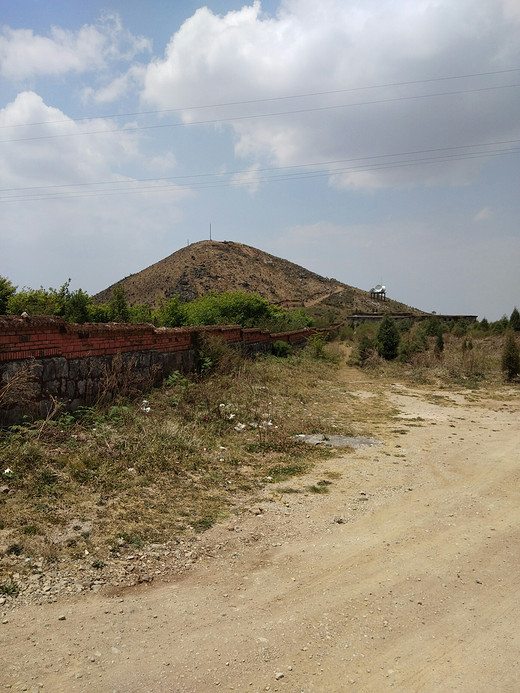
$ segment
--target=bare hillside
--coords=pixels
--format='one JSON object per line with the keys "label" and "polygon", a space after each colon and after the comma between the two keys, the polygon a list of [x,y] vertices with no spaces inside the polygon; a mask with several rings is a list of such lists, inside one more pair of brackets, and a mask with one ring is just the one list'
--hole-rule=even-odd
{"label": "bare hillside", "polygon": [[[131,275],[120,281],[130,304],[148,304],[155,308],[159,299],[178,296],[183,303],[211,292],[240,291],[258,293],[271,303],[289,307],[307,307],[314,313],[320,313],[322,302],[328,301],[327,312],[338,316],[346,311],[387,312],[414,312],[406,305],[390,300],[383,302],[371,300],[369,293],[342,283],[334,279],[326,278],[297,265],[249,246],[234,242],[201,241],[181,249],[138,273]],[[109,301],[114,284],[94,297],[98,304]]]}

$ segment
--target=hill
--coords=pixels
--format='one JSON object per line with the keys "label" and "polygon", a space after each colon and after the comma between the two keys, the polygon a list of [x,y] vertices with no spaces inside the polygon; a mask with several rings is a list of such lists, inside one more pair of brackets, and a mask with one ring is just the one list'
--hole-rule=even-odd
{"label": "hill", "polygon": [[[178,296],[183,303],[211,292],[240,291],[258,293],[271,303],[288,308],[305,307],[310,314],[333,321],[357,312],[369,312],[416,313],[420,312],[394,300],[379,301],[371,299],[369,292],[344,284],[334,279],[323,277],[300,266],[244,244],[228,241],[220,242],[207,240],[189,245],[143,270],[116,282],[124,287],[128,302],[133,305],[144,303],[156,308],[159,299]],[[93,297],[97,303],[109,302],[114,284]]]}

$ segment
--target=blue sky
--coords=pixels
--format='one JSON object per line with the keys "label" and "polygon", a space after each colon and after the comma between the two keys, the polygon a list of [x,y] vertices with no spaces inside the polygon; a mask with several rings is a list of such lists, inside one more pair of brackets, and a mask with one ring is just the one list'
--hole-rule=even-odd
{"label": "blue sky", "polygon": [[121,0],[2,0],[0,12],[0,272],[20,287],[58,286],[68,279],[92,294],[193,242],[211,237],[245,243],[365,290],[382,281],[391,297],[422,309],[499,318],[520,303],[520,6],[516,0],[326,0],[183,2]]}

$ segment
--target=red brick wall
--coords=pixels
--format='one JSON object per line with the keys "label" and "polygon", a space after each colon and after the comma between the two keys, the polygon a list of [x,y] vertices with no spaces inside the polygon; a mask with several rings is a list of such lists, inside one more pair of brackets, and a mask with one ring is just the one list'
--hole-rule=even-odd
{"label": "red brick wall", "polygon": [[193,347],[194,333],[211,334],[220,337],[228,343],[249,345],[259,343],[271,343],[280,339],[293,343],[305,340],[314,330],[306,329],[279,334],[274,334],[258,329],[243,329],[239,326],[210,326],[186,328],[156,328],[149,324],[71,324],[58,317],[37,317],[25,319],[20,317],[0,316],[0,361],[11,361],[23,359],[53,357],[59,356],[69,359],[149,350],[165,353],[187,350]]}

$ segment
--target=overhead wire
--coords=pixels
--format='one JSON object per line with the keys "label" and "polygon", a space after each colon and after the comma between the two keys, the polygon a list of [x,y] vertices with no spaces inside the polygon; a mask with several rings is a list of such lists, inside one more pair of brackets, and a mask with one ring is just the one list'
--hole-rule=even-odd
{"label": "overhead wire", "polygon": [[[210,172],[154,178],[107,180],[0,189],[0,202],[70,199],[76,197],[106,196],[171,191],[185,188],[196,189],[226,186],[247,185],[245,177],[254,174],[254,183],[278,182],[344,174],[357,171],[371,171],[507,155],[520,153],[518,147],[496,148],[505,145],[517,145],[520,141],[514,139],[448,147],[424,149],[318,162],[307,162],[288,166],[247,169],[217,173]],[[186,122],[139,125],[85,132],[59,133],[0,140],[0,144],[113,133],[208,124],[299,114],[370,105],[516,88],[520,87],[520,83],[513,83],[420,94],[406,95],[349,103],[318,106],[273,112],[238,115]],[[247,100],[159,111],[145,111],[119,115],[146,115],[206,108],[255,104],[264,102],[327,95],[389,87],[423,84],[442,81],[519,72],[520,68],[512,68],[506,70],[392,83],[329,91],[313,92],[262,99]],[[100,119],[93,116],[63,121],[44,121],[24,125],[44,125]],[[481,151],[469,151],[478,147]]]}
{"label": "overhead wire", "polygon": [[0,129],[34,126],[52,124],[57,124],[124,117],[133,117],[147,115],[161,115],[165,113],[171,113],[241,105],[245,105],[295,99],[371,90],[376,89],[417,85],[437,82],[497,75],[520,72],[520,68],[509,68],[501,70],[446,76],[416,80],[393,82],[334,90],[320,91],[255,99],[213,103],[213,104],[186,105],[173,108],[144,111],[138,111],[122,113],[107,114],[100,116],[86,116],[56,120],[37,121],[26,123],[21,123],[6,125],[0,125]]}
{"label": "overhead wire", "polygon": [[5,144],[21,142],[67,138],[103,134],[126,133],[144,130],[152,130],[200,125],[207,125],[253,119],[274,117],[324,111],[363,106],[431,98],[481,92],[520,87],[520,83],[490,86],[471,89],[396,97],[351,103],[312,107],[302,109],[232,116],[226,116],[204,120],[146,125],[137,125],[118,128],[80,132],[33,136],[0,140],[0,144]]}
{"label": "overhead wire", "polygon": [[[301,168],[306,166],[315,167],[317,164],[309,164],[258,170],[252,172],[263,174],[251,182],[260,183],[281,182],[331,176],[354,172],[365,172],[439,163],[494,157],[505,155],[520,154],[520,147],[468,152],[464,153],[457,150],[467,147],[440,148],[429,151],[440,155],[419,158],[376,162],[372,160],[412,154],[411,152],[343,160],[354,165],[318,170],[288,172],[288,169]],[[174,177],[179,181],[153,186],[139,187],[134,185],[144,180],[106,181],[102,184],[126,184],[131,187],[108,190],[92,190],[72,192],[66,191],[44,194],[35,192],[39,187],[30,188],[31,192],[20,195],[0,196],[1,202],[69,199],[85,197],[94,197],[164,192],[181,190],[185,188],[194,189],[244,186],[248,184],[247,180],[240,181],[237,176],[250,175],[252,171],[247,170],[215,174],[198,174],[194,176]],[[169,179],[147,179],[147,182],[162,182]],[[210,180],[188,181],[190,179],[207,177]],[[48,186],[52,188],[57,188],[74,186],[74,184],[63,186]],[[101,183],[90,183],[77,186],[89,185],[100,185]],[[23,189],[14,189],[8,192],[18,192]],[[265,175],[277,171],[276,175]],[[328,164],[341,163],[337,161]]]}

